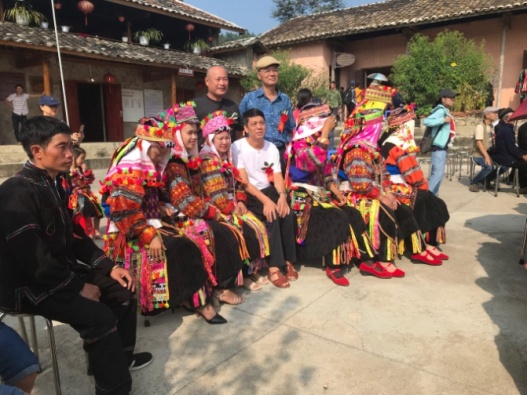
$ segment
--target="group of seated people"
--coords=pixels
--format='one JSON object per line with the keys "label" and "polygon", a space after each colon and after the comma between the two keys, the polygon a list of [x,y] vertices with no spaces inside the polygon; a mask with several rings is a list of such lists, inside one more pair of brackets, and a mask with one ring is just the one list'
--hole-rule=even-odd
{"label": "group of seated people", "polygon": [[[142,354],[133,354],[136,332],[129,333],[135,301],[146,315],[181,306],[200,315],[208,324],[223,324],[227,322],[213,307],[219,303],[237,305],[245,301],[234,289],[239,285],[254,293],[270,283],[279,288],[289,288],[299,277],[295,263],[322,262],[326,276],[338,286],[349,286],[345,273],[355,263],[362,274],[384,279],[405,277],[405,272],[394,265],[397,258],[407,253],[412,262],[438,266],[449,257],[437,248],[445,240],[444,227],[450,216],[444,202],[428,191],[427,182],[415,158],[417,149],[413,136],[415,114],[410,106],[393,107],[391,88],[371,86],[348,119],[337,150],[330,153],[328,136],[337,123],[328,106],[311,102],[309,93],[299,105],[297,127],[285,153],[286,169],[282,169],[278,148],[264,139],[266,118],[261,110],[252,108],[242,114],[245,137],[231,143],[232,118],[220,110],[204,118],[200,127],[205,142],[198,150],[198,120],[192,103],[177,104],[153,117],[140,120],[133,137],[123,142],[113,155],[101,192],[108,219],[103,256],[97,252],[91,239],[82,236],[76,224],[67,221],[66,209],[59,203],[67,199],[68,181],[58,175],[72,163],[59,154],[67,151],[70,143],[66,124],[53,138],[42,144],[22,132],[22,143],[31,160],[18,178],[29,180],[18,202],[13,202],[6,187],[16,187],[16,179],[0,190],[0,206],[10,208],[9,221],[0,227],[3,242],[0,270],[11,271],[7,280],[16,285],[40,273],[27,274],[40,264],[50,268],[45,277],[55,290],[52,295],[37,287],[22,291],[25,295],[11,294],[3,281],[0,306],[5,311],[39,313],[71,324],[83,337],[96,383],[96,393],[128,393],[131,382],[127,367],[149,363]],[[55,312],[67,301],[77,310],[102,315],[96,331],[79,317]],[[94,273],[78,274],[75,258],[98,270],[96,283]],[[9,258],[21,263],[25,273],[14,272],[6,262]],[[16,251],[39,240],[36,249],[16,257]],[[34,186],[40,187],[43,203],[30,197]],[[111,376],[103,369],[110,363],[120,368]],[[101,299],[110,307],[96,307],[87,302]],[[37,307],[23,300],[49,299]],[[392,105],[385,132],[384,111]],[[15,213],[35,209],[22,220]],[[42,254],[41,262],[30,262],[34,253]],[[39,129],[38,122],[51,122],[42,116],[32,127]],[[44,219],[32,219],[37,211]],[[58,263],[69,262],[68,270]],[[135,290],[136,299],[128,295]]]}
{"label": "group of seated people", "polygon": [[395,266],[394,259],[408,251],[412,261],[437,266],[449,258],[436,247],[444,240],[444,226],[449,216],[443,201],[428,192],[426,180],[415,159],[416,146],[413,137],[414,109],[401,106],[389,119],[389,128],[378,147],[386,103],[375,107],[371,99],[366,107],[357,109],[348,120],[339,148],[333,155],[328,153],[328,135],[335,126],[335,119],[326,105],[305,103],[299,111],[296,130],[286,152],[286,169],[281,169],[279,150],[265,139],[265,116],[259,109],[251,109],[242,115],[246,136],[231,144],[230,125],[235,121],[219,110],[200,122],[204,141],[202,149],[198,151],[198,121],[192,103],[177,105],[160,113],[157,117],[142,119],[133,137],[124,142],[114,155],[102,189],[104,203],[109,209],[109,223],[104,249],[110,257],[137,277],[137,291],[142,311],[147,314],[180,305],[199,314],[210,324],[222,324],[228,322],[212,307],[211,302],[237,305],[245,300],[233,290],[238,285],[255,292],[268,282],[279,288],[288,288],[299,276],[294,263],[322,260],[327,276],[337,285],[346,286],[350,283],[344,275],[350,264],[356,263],[362,273],[382,278],[404,277],[405,273]]}
{"label": "group of seated people", "polygon": [[[506,172],[509,168],[518,169],[519,193],[527,193],[527,123],[523,124],[518,130],[518,137],[515,136],[515,121],[511,121],[511,117],[514,111],[512,108],[506,108],[500,109],[493,107],[488,107],[483,110],[483,121],[475,128],[474,139],[473,161],[482,168],[474,177],[471,181],[469,188],[470,192],[479,192],[480,187],[486,182],[489,187],[497,175],[497,169],[495,165],[501,166],[501,172]],[[515,173],[511,173],[512,178]]]}

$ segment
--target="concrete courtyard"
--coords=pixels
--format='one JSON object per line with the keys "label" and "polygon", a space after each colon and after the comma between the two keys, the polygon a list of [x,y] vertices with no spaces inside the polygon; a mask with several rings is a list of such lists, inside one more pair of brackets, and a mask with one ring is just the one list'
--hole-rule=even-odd
{"label": "concrete courtyard", "polygon": [[[361,276],[356,267],[349,272],[350,287],[344,288],[334,285],[317,264],[300,267],[300,279],[285,290],[268,285],[258,292],[245,292],[246,302],[238,306],[221,306],[221,313],[229,322],[225,325],[214,326],[182,309],[152,317],[150,327],[144,327],[139,318],[137,350],[153,352],[155,361],[149,366],[132,374],[134,395],[195,394],[396,394],[400,395],[435,394],[453,395],[468,394],[527,394],[527,272],[518,263],[527,210],[527,196],[518,197],[504,190],[496,198],[490,192],[470,193],[467,188],[468,178],[464,171],[462,179],[442,182],[441,195],[448,205],[452,217],[447,227],[447,243],[443,249],[451,258],[439,267],[412,264],[406,257],[396,262],[406,273],[406,278],[385,280]],[[81,340],[69,326],[56,323],[55,329],[63,394],[93,394],[93,379],[86,375],[86,365]],[[43,372],[37,378],[34,395],[54,394],[53,377],[44,320],[36,318]],[[7,322],[18,330],[17,319],[8,318]],[[96,174],[100,179],[104,172],[96,170]]]}

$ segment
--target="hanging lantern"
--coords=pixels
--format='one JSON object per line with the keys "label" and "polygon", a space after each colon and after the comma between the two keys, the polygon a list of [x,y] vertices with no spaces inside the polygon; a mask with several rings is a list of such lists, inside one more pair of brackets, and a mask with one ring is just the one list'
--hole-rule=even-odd
{"label": "hanging lantern", "polygon": [[59,1],[55,3],[54,2],[54,7],[56,10],[60,10],[62,7],[62,5],[60,1]]}
{"label": "hanging lantern", "polygon": [[110,73],[108,73],[103,76],[103,82],[108,84],[112,84],[116,83],[116,77],[112,74]]}
{"label": "hanging lantern", "polygon": [[118,16],[118,21],[122,23],[126,22],[125,21],[125,16],[121,15]]}
{"label": "hanging lantern", "polygon": [[94,4],[87,0],[80,0],[77,5],[77,7],[80,11],[84,13],[85,17],[85,24],[87,27],[88,22],[87,19],[87,15],[94,11]]}
{"label": "hanging lantern", "polygon": [[188,32],[189,36],[189,41],[191,41],[191,33],[194,29],[195,27],[192,23],[188,23],[185,27],[185,30]]}
{"label": "hanging lantern", "polygon": [[203,90],[205,87],[205,85],[203,81],[197,81],[195,84],[195,88],[198,90]]}

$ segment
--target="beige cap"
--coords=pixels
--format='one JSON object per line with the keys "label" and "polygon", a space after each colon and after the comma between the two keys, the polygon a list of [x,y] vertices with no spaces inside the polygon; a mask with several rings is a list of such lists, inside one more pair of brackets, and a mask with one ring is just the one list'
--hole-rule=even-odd
{"label": "beige cap", "polygon": [[256,70],[261,70],[259,69],[265,68],[271,65],[278,65],[278,66],[282,63],[276,59],[272,56],[266,55],[259,59],[256,63]]}

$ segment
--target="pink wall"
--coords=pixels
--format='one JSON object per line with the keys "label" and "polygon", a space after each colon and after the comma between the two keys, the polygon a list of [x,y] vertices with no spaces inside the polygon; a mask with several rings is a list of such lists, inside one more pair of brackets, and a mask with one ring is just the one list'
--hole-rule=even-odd
{"label": "pink wall", "polygon": [[[397,56],[406,52],[406,38],[401,33],[387,36],[348,42],[346,50],[355,55],[356,61],[352,66],[341,69],[339,86],[345,86],[350,79],[355,79],[355,72],[360,70],[391,66]],[[519,96],[513,92],[522,66],[523,51],[527,49],[527,14],[512,17],[511,29],[507,30],[501,98],[500,107],[508,106],[515,107],[519,105]],[[496,69],[496,75],[494,79],[495,96],[497,99],[498,77],[503,23],[501,18],[458,24],[449,26],[448,30],[458,30],[464,33],[467,38],[474,40],[478,43],[485,39],[485,48],[492,58]],[[306,66],[318,71],[322,71],[328,74],[331,63],[331,51],[324,42],[317,43],[299,44],[290,50],[291,57],[295,62]],[[444,28],[424,29],[419,32],[433,37]]]}

